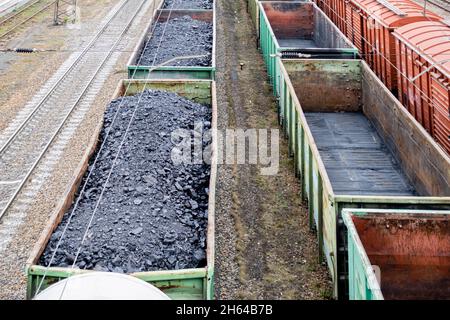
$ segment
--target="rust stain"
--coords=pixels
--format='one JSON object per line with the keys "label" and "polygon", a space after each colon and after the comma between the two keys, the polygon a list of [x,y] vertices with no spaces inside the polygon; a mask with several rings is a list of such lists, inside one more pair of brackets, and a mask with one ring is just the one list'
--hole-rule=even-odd
{"label": "rust stain", "polygon": [[299,38],[311,38],[314,30],[314,16],[313,5],[310,3],[263,3],[263,7],[272,28],[275,34],[278,39]]}
{"label": "rust stain", "polygon": [[354,217],[354,222],[367,254],[372,264],[381,267],[381,288],[386,299],[450,299],[450,217],[427,217],[399,216],[393,217],[379,215],[375,216]]}

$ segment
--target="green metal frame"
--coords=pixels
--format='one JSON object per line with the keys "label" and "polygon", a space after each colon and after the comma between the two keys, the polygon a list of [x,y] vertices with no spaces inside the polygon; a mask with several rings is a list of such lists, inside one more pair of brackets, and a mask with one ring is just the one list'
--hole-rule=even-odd
{"label": "green metal frame", "polygon": [[[282,47],[280,46],[264,9],[263,2],[258,1],[259,15],[259,40],[260,46],[267,69],[269,80],[273,87],[273,94],[277,97],[279,97],[281,93],[279,86],[280,78],[280,72],[279,65],[277,62],[278,56],[284,51],[292,51],[300,48],[290,47]],[[313,6],[328,22],[342,39],[348,44],[349,48],[339,48],[342,53],[344,58],[352,58],[356,59],[358,56],[358,50],[320,9],[315,3],[307,1],[296,1],[295,3],[304,3]],[[281,1],[272,1],[268,3],[284,3]]]}
{"label": "green metal frame", "polygon": [[352,220],[352,216],[364,216],[370,214],[396,215],[413,214],[423,214],[431,217],[433,215],[450,215],[450,211],[433,211],[411,210],[394,210],[372,209],[344,209],[342,213],[342,218],[347,229],[348,253],[348,268],[349,296],[350,300],[384,300],[383,293],[369,258],[362,243],[357,230]]}
{"label": "green metal frame", "polygon": [[191,9],[181,10],[172,10],[178,12],[185,12],[185,14],[203,12],[212,12],[213,34],[213,46],[211,66],[206,67],[200,66],[162,66],[158,67],[146,66],[140,66],[134,65],[138,60],[142,50],[148,40],[147,35],[149,35],[152,29],[153,21],[159,16],[159,12],[163,12],[168,10],[161,9],[156,11],[154,17],[147,27],[146,31],[141,39],[128,63],[127,69],[128,75],[128,79],[175,79],[214,80],[216,71],[216,59],[215,55],[216,47],[216,10],[210,10]]}
{"label": "green metal frame", "polygon": [[[172,299],[177,300],[194,300],[213,299],[212,287],[210,283],[214,274],[209,272],[208,268],[201,269],[195,269],[175,271],[164,271],[135,273],[131,275],[147,282],[155,286],[161,290]],[[61,280],[65,279],[78,274],[87,273],[91,271],[61,268],[47,268],[43,266],[34,265],[27,268],[26,272],[28,277],[27,290],[27,299],[32,299],[36,293],[41,281],[45,275],[44,281],[41,287],[42,290]]]}
{"label": "green metal frame", "polygon": [[[214,153],[211,169],[210,188],[210,194],[208,210],[207,253],[207,264],[205,268],[168,271],[158,271],[135,273],[131,275],[155,285],[173,299],[190,300],[214,300],[214,287],[215,225],[215,189],[217,169],[215,160],[217,147],[213,147]],[[204,80],[122,80],[119,85],[112,99],[125,95],[133,95],[142,91],[146,88],[175,92],[196,102],[206,104],[211,106],[213,117],[213,128],[217,127],[216,85],[214,81]],[[94,271],[54,267],[48,268],[38,265],[39,258],[48,241],[37,243],[34,252],[39,252],[36,257],[32,257],[26,268],[27,280],[27,298],[32,299],[35,295],[41,281],[45,274],[45,278],[42,283],[41,290],[59,281],[80,273],[94,272]],[[60,222],[62,216],[49,222],[51,233]],[[213,146],[217,144],[217,137],[213,136]],[[47,236],[40,239],[47,239]]]}
{"label": "green metal frame", "polygon": [[[315,141],[306,119],[301,105],[289,76],[288,70],[302,70],[302,61],[314,64],[314,60],[282,60],[278,57],[276,61],[279,66],[280,74],[280,88],[279,109],[281,124],[287,134],[290,148],[296,161],[297,173],[301,180],[302,186],[302,199],[308,202],[309,221],[311,228],[316,228],[319,246],[327,264],[334,283],[334,295],[341,298],[345,295],[345,291],[339,283],[339,279],[345,272],[342,267],[344,262],[340,252],[345,249],[339,239],[342,229],[342,225],[339,221],[344,208],[386,208],[399,209],[403,208],[430,209],[440,208],[444,210],[450,209],[450,197],[408,197],[386,196],[367,196],[335,195],[333,189]],[[364,62],[360,60],[345,60],[346,68],[344,72],[354,72],[354,68],[360,68]],[[344,60],[317,60],[317,67],[326,68],[328,63],[332,69],[334,63],[342,64]],[[369,67],[365,65],[375,78]]]}

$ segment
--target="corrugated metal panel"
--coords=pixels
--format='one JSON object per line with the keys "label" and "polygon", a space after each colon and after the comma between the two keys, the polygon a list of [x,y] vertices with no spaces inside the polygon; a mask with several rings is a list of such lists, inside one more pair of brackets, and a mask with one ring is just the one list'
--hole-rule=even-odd
{"label": "corrugated metal panel", "polygon": [[431,82],[432,102],[434,107],[433,122],[433,129],[434,135],[437,141],[450,153],[450,108],[449,103],[450,99],[450,89],[447,81],[447,84],[442,83],[442,78],[440,74],[437,75],[438,77],[432,73],[431,78]]}
{"label": "corrugated metal panel", "polygon": [[[406,60],[397,62],[401,79],[401,95],[402,101],[408,109],[424,126],[443,147],[450,154],[450,34],[450,27],[440,22],[423,21],[411,24],[397,29],[394,33],[398,46],[405,52]],[[425,115],[422,120],[414,111],[421,102],[421,107],[429,109],[423,111]],[[431,117],[430,126],[426,121]]]}
{"label": "corrugated metal panel", "polygon": [[[346,103],[342,103],[346,94],[352,94],[365,100],[368,108],[363,108],[373,124],[391,140],[393,150],[397,147],[403,151],[398,153],[400,163],[412,163],[401,168],[409,171],[408,175],[415,183],[422,181],[427,184],[435,177],[439,180],[444,176],[448,176],[448,166],[449,160],[412,120],[406,112],[369,69],[367,65],[356,60],[278,60],[282,95],[279,100],[279,116],[296,163],[296,173],[301,177],[302,200],[308,200],[309,224],[317,230],[320,249],[323,253],[335,285],[335,295],[345,298],[348,288],[347,248],[340,213],[345,208],[391,208],[450,209],[450,199],[446,197],[445,203],[440,204],[441,199],[416,196],[397,196],[390,192],[390,196],[373,196],[372,192],[378,192],[380,174],[392,165],[387,157],[379,152],[373,152],[377,145],[370,136],[364,137],[357,123],[352,119],[345,123],[345,130],[339,130],[328,138],[323,137],[324,144],[319,143],[321,133],[314,130],[323,126],[324,114],[318,114],[314,121],[311,117],[311,112],[326,112],[325,110],[341,111],[351,107]],[[351,193],[351,195],[336,195],[334,188],[363,182],[374,181],[371,186],[370,195],[363,196]],[[360,136],[367,141],[357,145],[359,152],[352,152],[345,146],[340,150],[323,151],[342,141],[350,141],[350,145],[356,145],[350,137]],[[399,191],[402,186],[398,176],[392,170],[386,176],[386,189]],[[428,192],[438,185],[448,190],[447,178],[440,183],[435,180],[419,193],[424,194],[440,194],[438,189]],[[347,173],[332,169],[340,165],[332,166],[335,161],[352,161],[348,174],[356,180],[342,176]],[[350,172],[367,168],[369,162],[373,172],[366,171],[365,175]],[[343,79],[354,79],[341,88],[336,89]],[[332,126],[340,126],[339,120],[328,122]],[[319,91],[328,93],[321,96],[314,93]],[[352,105],[359,106],[361,102],[355,101]],[[336,102],[329,97],[340,97]],[[440,172],[437,176],[433,174],[436,169]],[[434,146],[427,149],[428,142]],[[312,101],[311,97],[315,97],[317,101]],[[431,158],[440,160],[431,162]],[[431,172],[423,168],[429,167]],[[360,187],[354,193],[360,192]],[[403,192],[408,193],[407,187]]]}
{"label": "corrugated metal panel", "polygon": [[409,0],[393,0],[385,1],[398,10],[399,11],[393,10],[377,0],[355,0],[361,8],[369,13],[386,27],[393,28],[417,21],[431,20],[435,21],[443,18],[435,14],[430,11],[424,11],[423,7]]}
{"label": "corrugated metal panel", "polygon": [[365,32],[363,33],[365,50],[364,58],[387,87],[396,94],[397,92],[396,63],[395,40],[391,33],[395,28],[418,21],[431,21],[440,20],[443,18],[429,11],[424,11],[422,7],[411,1],[407,0],[390,0],[385,3],[380,0],[353,0],[348,5],[362,10],[368,18],[362,21]]}
{"label": "corrugated metal panel", "polygon": [[435,21],[422,21],[399,28],[393,34],[419,53],[424,55],[432,63],[440,63],[435,67],[448,77],[450,74],[450,27],[441,22]]}
{"label": "corrugated metal panel", "polygon": [[367,50],[365,50],[365,46],[363,40],[363,23],[362,25],[363,18],[363,14],[364,14],[361,10],[354,6],[350,2],[347,7],[348,13],[351,17],[351,30],[348,32],[351,40],[358,49],[363,56],[367,55]]}
{"label": "corrugated metal panel", "polygon": [[449,253],[449,232],[450,211],[442,211],[346,209],[342,214],[344,222],[347,228],[348,242],[349,292],[351,300],[375,300],[384,299],[407,300],[426,299],[449,299],[449,291],[446,282],[450,260]]}
{"label": "corrugated metal panel", "polygon": [[338,9],[339,23],[339,27],[344,34],[346,32],[347,22],[345,18],[346,17],[345,0],[338,0]]}

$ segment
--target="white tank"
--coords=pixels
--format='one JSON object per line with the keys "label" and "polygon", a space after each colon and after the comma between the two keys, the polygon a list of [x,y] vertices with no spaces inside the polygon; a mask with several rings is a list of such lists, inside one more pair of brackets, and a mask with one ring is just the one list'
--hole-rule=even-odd
{"label": "white tank", "polygon": [[53,285],[44,290],[33,299],[38,300],[171,300],[168,296],[158,289],[150,284],[144,281],[134,277],[122,274],[102,272],[93,272],[80,275],[72,276]]}

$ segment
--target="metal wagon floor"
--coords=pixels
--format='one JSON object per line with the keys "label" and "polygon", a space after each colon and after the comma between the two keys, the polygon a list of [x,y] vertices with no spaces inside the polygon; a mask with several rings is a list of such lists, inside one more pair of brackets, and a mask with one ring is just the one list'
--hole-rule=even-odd
{"label": "metal wagon floor", "polygon": [[314,40],[304,39],[278,39],[278,42],[281,47],[288,48],[319,48],[319,47]]}
{"label": "metal wagon floor", "polygon": [[401,196],[416,195],[415,190],[410,184],[381,138],[369,121],[362,113],[352,113],[305,113],[306,117],[330,179],[334,192],[341,195],[386,195]]}

